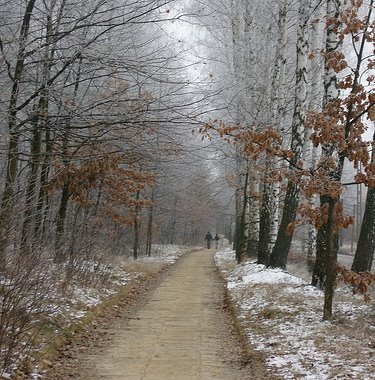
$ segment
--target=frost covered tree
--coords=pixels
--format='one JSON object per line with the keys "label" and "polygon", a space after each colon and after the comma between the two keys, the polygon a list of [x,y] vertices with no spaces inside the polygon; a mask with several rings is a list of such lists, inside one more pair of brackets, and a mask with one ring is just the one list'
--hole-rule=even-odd
{"label": "frost covered tree", "polygon": [[[89,1],[83,9],[79,3],[62,0],[45,2],[38,7],[34,1],[5,4],[3,10],[8,16],[1,26],[0,47],[5,69],[0,72],[5,90],[1,99],[1,127],[9,146],[3,148],[5,158],[1,207],[0,240],[0,253],[4,264],[6,249],[12,246],[27,254],[54,240],[56,251],[60,250],[63,240],[77,245],[77,225],[81,226],[80,234],[90,240],[98,237],[97,228],[90,223],[107,218],[107,227],[135,219],[125,215],[135,213],[133,206],[138,191],[152,183],[145,170],[148,161],[157,150],[162,155],[174,154],[173,144],[168,144],[188,119],[184,114],[193,113],[197,106],[197,99],[189,99],[185,81],[182,76],[183,68],[174,41],[166,37],[159,24],[173,18],[169,1],[143,1],[125,5],[116,1]],[[122,186],[125,190],[122,199],[114,197],[110,186]],[[113,211],[114,201],[125,202],[122,216]],[[115,173],[124,177],[122,182],[113,180]],[[163,142],[166,147],[158,149]],[[160,126],[164,126],[162,136]],[[125,181],[132,178],[133,183]]]}

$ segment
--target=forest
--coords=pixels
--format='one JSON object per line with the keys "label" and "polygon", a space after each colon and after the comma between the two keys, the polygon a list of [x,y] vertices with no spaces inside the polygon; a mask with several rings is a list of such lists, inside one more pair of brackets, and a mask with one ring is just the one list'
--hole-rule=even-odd
{"label": "forest", "polygon": [[[0,359],[3,370],[8,369],[21,346],[30,346],[46,322],[52,288],[64,293],[76,280],[101,282],[116,257],[152,257],[157,245],[203,246],[206,232],[217,233],[232,244],[238,265],[251,258],[268,267],[286,270],[290,254],[301,254],[311,272],[311,284],[324,291],[323,320],[331,321],[337,275],[366,298],[375,276],[372,269],[375,246],[375,85],[375,31],[374,0],[91,0],[0,0],[0,280]],[[341,252],[355,256],[351,269],[337,263]]]}

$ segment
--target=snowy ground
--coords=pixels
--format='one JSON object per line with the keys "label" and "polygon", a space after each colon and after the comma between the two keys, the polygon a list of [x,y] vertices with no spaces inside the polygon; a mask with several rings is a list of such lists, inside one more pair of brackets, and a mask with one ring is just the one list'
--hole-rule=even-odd
{"label": "snowy ground", "polygon": [[366,304],[360,296],[353,296],[347,286],[337,289],[334,304],[334,318],[332,322],[322,321],[323,310],[323,293],[310,285],[304,280],[279,269],[269,269],[251,262],[236,265],[234,252],[230,250],[216,253],[215,260],[226,280],[229,293],[238,309],[239,320],[251,345],[256,349],[265,354],[267,365],[272,373],[283,379],[306,379],[311,380],[338,379],[359,379],[366,380],[375,379],[375,304],[373,300]]}
{"label": "snowy ground", "polygon": [[[322,322],[323,293],[308,284],[308,277],[302,270],[298,277],[280,270],[270,269],[248,262],[239,265],[235,264],[234,251],[226,250],[215,254],[216,262],[227,281],[227,288],[238,309],[239,320],[252,346],[266,356],[266,362],[271,372],[283,379],[304,379],[313,380],[336,379],[359,379],[366,380],[375,379],[375,302],[364,303],[360,296],[353,296],[348,288],[343,286],[336,292],[334,316],[333,322]],[[141,275],[174,262],[184,253],[192,248],[173,246],[154,246],[151,258],[141,257],[136,261],[131,258],[118,257],[108,263],[102,262],[100,268],[96,262],[80,262],[80,272],[62,292],[61,288],[64,272],[54,273],[46,267],[46,280],[42,287],[35,288],[35,292],[45,291],[46,296],[47,325],[50,330],[39,343],[39,348],[43,348],[58,333],[81,321],[96,306],[130,282],[137,282]],[[20,368],[16,363],[8,372],[0,373],[0,378],[10,379]],[[14,351],[14,358],[25,357],[29,354],[24,350],[22,354]],[[40,372],[36,370],[30,378],[38,379]],[[0,285],[5,288],[11,285],[2,279]],[[28,359],[32,363],[32,355]]]}

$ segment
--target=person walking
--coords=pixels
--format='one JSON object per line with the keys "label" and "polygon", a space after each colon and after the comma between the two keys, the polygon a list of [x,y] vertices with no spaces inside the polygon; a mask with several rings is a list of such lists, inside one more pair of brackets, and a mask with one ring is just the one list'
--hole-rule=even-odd
{"label": "person walking", "polygon": [[215,242],[215,248],[217,251],[218,247],[218,242],[220,239],[217,233],[216,233],[214,238],[213,239]]}
{"label": "person walking", "polygon": [[210,249],[211,245],[211,241],[213,240],[212,234],[211,236],[210,232],[208,232],[205,237],[205,241],[207,242],[207,249]]}

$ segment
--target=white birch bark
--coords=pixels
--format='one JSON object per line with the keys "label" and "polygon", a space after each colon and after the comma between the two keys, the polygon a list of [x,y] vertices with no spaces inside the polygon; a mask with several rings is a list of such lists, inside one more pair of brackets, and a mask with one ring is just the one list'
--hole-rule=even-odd
{"label": "white birch bark", "polygon": [[[286,78],[285,72],[286,70],[286,58],[287,36],[287,0],[283,0],[283,1],[280,7],[279,16],[279,24],[278,28],[279,32],[278,49],[278,69],[279,75],[278,82],[278,86],[274,103],[276,107],[275,122],[275,127],[279,132],[283,131],[284,125],[285,106]],[[279,223],[280,183],[276,182],[271,184],[270,193],[271,194],[270,199],[271,202],[270,207],[272,218],[271,217],[270,234],[270,239],[269,250],[271,251],[276,241]],[[280,161],[276,160],[273,163],[273,167],[277,170],[280,166]]]}
{"label": "white birch bark", "polygon": [[[314,56],[310,61],[311,82],[310,89],[308,110],[311,112],[320,112],[322,109],[322,99],[323,95],[322,90],[322,75],[324,64],[322,57],[319,53],[319,49],[323,48],[323,25],[322,21],[323,17],[323,5],[321,0],[313,0],[311,3],[311,7],[314,11],[312,17],[312,21],[310,31],[310,50]],[[311,170],[315,170],[318,154],[318,148],[314,147],[310,138],[312,131],[309,129],[305,129],[305,137],[303,158],[303,162],[306,163]],[[315,227],[311,224],[307,224],[307,254],[309,258],[315,255],[317,234]],[[313,205],[318,206],[318,198],[315,194],[311,201]]]}
{"label": "white birch bark", "polygon": [[[268,176],[268,172],[273,169],[277,169],[280,163],[278,159],[267,156],[265,158],[265,174],[263,184],[262,204],[260,212],[257,216],[260,221],[260,226],[258,254],[258,262],[262,264],[268,264],[269,257],[276,240],[279,218],[279,208],[280,186],[279,182],[269,182]],[[270,100],[271,124],[273,128],[281,131],[283,120],[285,100],[285,75],[286,53],[287,24],[286,20],[287,10],[287,2],[284,0],[279,6],[278,35],[278,42],[276,48],[276,56],[272,83]]]}
{"label": "white birch bark", "polygon": [[[316,286],[322,287],[325,281],[326,254],[327,248],[326,241],[326,227],[322,226],[317,233],[316,259],[313,271],[312,280],[312,284]],[[326,30],[326,45],[325,49],[327,54],[341,49],[341,42],[338,37],[334,25],[329,21],[338,18],[341,4],[340,1],[334,0],[327,0],[326,17],[328,24]],[[333,68],[329,67],[325,62],[323,82],[324,86],[323,103],[323,109],[331,101],[335,99],[339,96],[339,91],[336,86],[337,80],[337,75]],[[330,143],[322,144],[320,161],[324,162],[328,158],[333,157],[335,149],[334,144]],[[328,197],[324,196],[321,196],[320,203],[321,205],[328,202]]]}
{"label": "white birch bark", "polygon": [[[308,45],[307,38],[307,0],[301,0],[299,8],[299,19],[297,35],[297,51],[295,100],[293,117],[292,122],[292,132],[291,149],[294,154],[290,161],[290,169],[292,174],[296,165],[299,165],[302,158],[306,100],[307,90],[307,49]],[[288,255],[292,239],[292,235],[287,232],[289,224],[295,220],[297,208],[299,200],[299,186],[293,181],[289,179],[284,204],[283,213],[276,242],[274,248],[271,253],[270,264],[273,267],[278,267],[285,268]]]}

